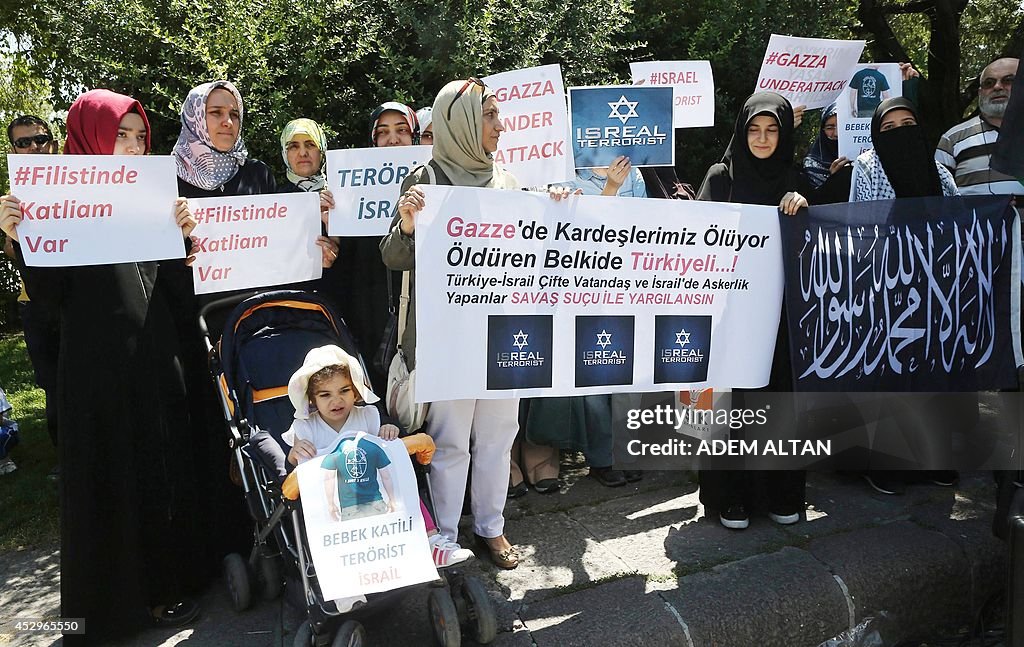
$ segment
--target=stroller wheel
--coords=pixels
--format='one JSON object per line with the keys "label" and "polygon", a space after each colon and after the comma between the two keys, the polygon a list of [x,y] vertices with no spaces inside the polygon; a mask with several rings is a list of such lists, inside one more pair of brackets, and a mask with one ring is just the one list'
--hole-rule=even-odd
{"label": "stroller wheel", "polygon": [[272,555],[262,555],[257,563],[257,574],[259,579],[263,600],[272,600],[277,598],[281,594],[283,583],[279,558]]}
{"label": "stroller wheel", "polygon": [[467,576],[462,580],[461,595],[465,604],[466,616],[469,633],[478,644],[488,644],[493,641],[497,633],[497,615],[492,601],[486,589],[480,580],[471,576]]}
{"label": "stroller wheel", "polygon": [[312,631],[309,620],[305,620],[297,629],[293,641],[293,647],[311,647],[312,643]]}
{"label": "stroller wheel", "polygon": [[348,620],[341,625],[336,634],[332,643],[332,647],[363,647],[366,643],[366,634],[364,628],[359,622],[352,620]]}
{"label": "stroller wheel", "polygon": [[246,562],[242,556],[236,553],[231,553],[224,558],[223,562],[226,581],[232,600],[234,611],[239,612],[248,608],[251,602],[251,588],[248,570]]}
{"label": "stroller wheel", "polygon": [[436,588],[430,591],[428,602],[428,610],[436,642],[443,647],[458,647],[461,643],[461,632],[458,614],[453,601],[447,588]]}

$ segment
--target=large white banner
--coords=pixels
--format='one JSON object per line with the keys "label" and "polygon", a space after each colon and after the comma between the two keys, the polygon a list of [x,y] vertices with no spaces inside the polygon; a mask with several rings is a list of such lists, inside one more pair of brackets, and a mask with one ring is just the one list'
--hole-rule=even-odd
{"label": "large white banner", "polygon": [[669,86],[673,88],[673,128],[679,128],[714,126],[714,81],[710,61],[654,61],[630,63],[632,80],[635,85],[660,86]]}
{"label": "large white banner", "polygon": [[887,98],[902,96],[902,74],[897,63],[884,63],[880,64],[860,64],[856,66],[847,89],[837,100],[837,117],[838,149],[839,155],[854,160],[863,152],[873,147],[871,136],[871,120],[876,107]]}
{"label": "large white banner", "polygon": [[427,207],[416,217],[417,370],[416,397],[418,401],[678,390],[692,386],[757,387],[767,384],[780,313],[783,284],[777,208],[762,206],[576,195],[559,204],[543,194],[457,187],[424,186]]}
{"label": "large white banner", "polygon": [[183,258],[185,249],[181,230],[175,223],[175,201],[177,197],[177,183],[174,162],[170,156],[89,156],[8,154],[10,190],[21,202],[23,220],[17,228],[26,265],[46,267],[90,265]]}
{"label": "large white banner", "polygon": [[305,462],[297,468],[306,533],[319,584],[325,598],[329,600],[385,591],[439,579],[430,554],[420,509],[415,474],[404,444],[400,440],[386,441],[362,432],[345,432],[330,452]]}
{"label": "large white banner", "polygon": [[756,87],[757,91],[771,91],[782,95],[795,106],[804,105],[808,110],[824,107],[833,102],[846,87],[865,45],[864,40],[837,40],[793,37],[772,34],[768,44]]}
{"label": "large white banner", "polygon": [[401,184],[413,169],[427,162],[431,157],[432,146],[408,146],[334,150],[327,151],[327,165],[328,187],[332,192],[335,200],[335,208],[329,212],[328,234],[332,236],[382,236],[387,234],[395,206],[400,195]]}
{"label": "large white banner", "polygon": [[199,223],[193,232],[195,261],[192,268],[195,294],[201,294],[293,283],[320,278],[322,271],[322,252],[316,241],[320,233],[319,195],[315,193],[291,193],[190,199],[189,203],[194,216]]}
{"label": "large white banner", "polygon": [[515,176],[522,186],[539,186],[572,180],[575,175],[571,149],[567,142],[569,125],[564,86],[560,66],[553,64],[495,74],[482,79],[496,94],[499,105],[501,119],[506,129],[501,135],[498,149],[494,155],[496,161]]}

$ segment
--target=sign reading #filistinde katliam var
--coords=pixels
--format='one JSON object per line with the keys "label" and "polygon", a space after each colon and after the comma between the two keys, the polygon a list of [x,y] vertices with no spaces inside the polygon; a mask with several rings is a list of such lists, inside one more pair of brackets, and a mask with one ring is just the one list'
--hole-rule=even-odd
{"label": "sign reading #filistinde katliam var", "polygon": [[387,234],[397,201],[400,196],[402,183],[410,172],[430,159],[432,146],[397,146],[353,149],[331,150],[327,151],[327,167],[328,187],[335,198],[335,207],[329,212],[328,235],[345,237],[382,236]]}
{"label": "sign reading #filistinde katliam var", "polygon": [[674,165],[673,87],[602,86],[598,87],[575,87],[569,89],[569,104],[572,145],[576,168],[608,167],[617,156],[627,156],[634,167]]}
{"label": "sign reading #filistinde katliam var", "polygon": [[22,219],[18,232],[25,263],[30,266],[49,267],[92,265],[183,258],[185,249],[181,230],[175,223],[176,175],[171,156],[122,156],[8,155],[11,193],[21,201]]}
{"label": "sign reading #filistinde katliam var", "polygon": [[189,199],[190,208],[198,223],[192,235],[194,242],[192,252],[197,256],[192,268],[195,294],[199,294],[296,283],[320,278],[322,271],[322,252],[316,241],[320,231],[319,196],[315,193],[290,193]]}
{"label": "sign reading #filistinde katliam var", "polygon": [[780,314],[783,280],[778,218],[776,207],[578,195],[557,203],[542,193],[425,185],[426,205],[416,218],[417,401],[475,398],[491,399],[677,390],[693,386],[726,385],[743,388],[763,386],[768,380]]}

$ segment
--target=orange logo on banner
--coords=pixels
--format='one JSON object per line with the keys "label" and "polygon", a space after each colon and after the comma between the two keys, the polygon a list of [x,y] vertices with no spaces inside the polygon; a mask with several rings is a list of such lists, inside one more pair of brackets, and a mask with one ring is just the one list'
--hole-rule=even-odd
{"label": "orange logo on banner", "polygon": [[700,389],[696,394],[696,401],[694,401],[694,392],[688,390],[679,392],[679,403],[686,407],[693,407],[697,409],[705,409],[709,410],[713,408],[713,388]]}

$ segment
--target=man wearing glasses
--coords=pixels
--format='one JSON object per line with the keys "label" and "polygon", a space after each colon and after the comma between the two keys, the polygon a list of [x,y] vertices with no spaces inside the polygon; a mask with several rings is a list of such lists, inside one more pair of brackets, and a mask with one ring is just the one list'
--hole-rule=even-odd
{"label": "man wearing glasses", "polygon": [[950,129],[940,139],[934,158],[950,170],[962,194],[1024,195],[1024,186],[1014,178],[990,169],[990,161],[1014,83],[1019,58],[1001,58],[992,62],[984,69],[979,78],[978,101],[979,115]]}
{"label": "man wearing glasses", "polygon": [[[25,341],[35,374],[37,384],[46,393],[46,410],[47,428],[53,443],[57,443],[56,373],[59,342],[58,322],[54,316],[43,309],[33,306],[22,284],[22,291],[19,297],[19,312],[25,335]],[[45,120],[33,115],[24,115],[16,118],[8,125],[7,132],[12,152],[18,154],[58,154],[58,144]],[[10,258],[14,257],[9,238],[4,245],[4,253]],[[57,479],[60,469],[56,467],[47,475],[52,479]]]}
{"label": "man wearing glasses", "polygon": [[58,146],[50,131],[48,124],[40,118],[32,115],[25,115],[17,118],[10,123],[7,130],[10,143],[12,147],[12,152],[19,154],[56,154]]}

